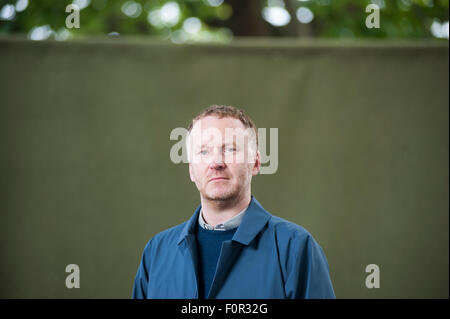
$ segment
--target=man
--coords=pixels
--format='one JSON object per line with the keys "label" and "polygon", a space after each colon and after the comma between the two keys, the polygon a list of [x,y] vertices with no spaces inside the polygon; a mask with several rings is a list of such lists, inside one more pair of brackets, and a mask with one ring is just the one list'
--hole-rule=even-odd
{"label": "man", "polygon": [[211,106],[194,118],[188,129],[187,144],[190,177],[199,191],[201,203],[188,221],[157,234],[146,244],[136,276],[132,294],[132,298],[223,298],[232,299],[287,298],[335,298],[329,272],[329,268],[324,252],[308,231],[300,226],[273,215],[266,211],[251,193],[251,180],[259,171],[261,165],[256,125],[240,110],[230,106]]}

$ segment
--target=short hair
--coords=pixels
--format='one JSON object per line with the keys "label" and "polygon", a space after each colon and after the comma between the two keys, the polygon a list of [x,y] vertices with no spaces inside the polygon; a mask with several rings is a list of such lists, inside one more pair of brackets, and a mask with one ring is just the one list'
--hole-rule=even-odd
{"label": "short hair", "polygon": [[251,128],[254,132],[256,140],[256,150],[258,150],[258,145],[259,145],[257,128],[251,118],[246,115],[244,111],[238,108],[232,106],[226,105],[211,105],[199,113],[193,118],[188,127],[187,138],[187,143],[189,140],[189,136],[196,121],[208,116],[214,116],[220,119],[222,118],[229,117],[234,118],[240,120],[246,129]]}

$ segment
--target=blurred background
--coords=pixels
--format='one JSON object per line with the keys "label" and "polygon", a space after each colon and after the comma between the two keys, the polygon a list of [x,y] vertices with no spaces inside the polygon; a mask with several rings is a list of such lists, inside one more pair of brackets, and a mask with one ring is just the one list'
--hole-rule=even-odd
{"label": "blurred background", "polygon": [[[248,36],[322,38],[449,38],[449,0],[375,0],[371,1],[349,0],[254,0],[247,1],[235,0],[180,0],[176,1],[156,0],[129,1],[121,0],[83,0],[65,1],[43,0],[36,1],[22,0],[1,0],[0,5],[0,34],[25,33],[32,40],[54,39],[61,40],[105,35],[118,36],[142,35],[159,37],[177,43],[191,42],[230,41],[232,37]],[[61,14],[69,3],[77,4],[81,11],[82,29],[68,29],[65,25],[65,19],[61,19]],[[369,3],[375,4],[381,9],[383,29],[367,28],[363,22],[368,14],[365,9]]]}
{"label": "blurred background", "polygon": [[[449,72],[449,1],[440,0],[284,0],[222,0],[132,1],[92,0],[62,1],[0,0],[0,298],[129,298],[143,248],[152,236],[189,218],[199,204],[199,194],[189,178],[187,164],[174,164],[169,154],[176,141],[169,138],[173,128],[186,127],[199,111],[212,104],[232,105],[244,109],[258,127],[267,129],[268,153],[273,152],[268,128],[278,128],[278,168],[275,173],[253,177],[252,193],[270,213],[304,226],[325,250],[337,298],[448,298],[449,294]],[[65,282],[69,263],[80,266],[80,288],[67,289]],[[381,287],[369,289],[365,284],[368,264],[379,265]],[[80,28],[68,28],[66,7],[73,3],[80,8]],[[366,27],[369,4],[377,4],[380,16],[379,28]]]}

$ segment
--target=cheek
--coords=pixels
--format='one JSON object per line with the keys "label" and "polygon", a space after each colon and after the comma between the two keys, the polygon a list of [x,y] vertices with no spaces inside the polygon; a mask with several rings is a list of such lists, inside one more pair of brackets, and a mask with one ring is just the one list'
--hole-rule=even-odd
{"label": "cheek", "polygon": [[206,173],[205,172],[206,166],[204,165],[194,165],[192,169],[192,173],[196,182],[198,183],[202,183],[202,181],[205,177]]}
{"label": "cheek", "polygon": [[234,165],[236,166],[232,167],[232,171],[234,176],[241,181],[246,180],[248,179],[249,175],[250,173],[251,175],[251,171],[250,168],[252,167],[244,164],[241,165]]}

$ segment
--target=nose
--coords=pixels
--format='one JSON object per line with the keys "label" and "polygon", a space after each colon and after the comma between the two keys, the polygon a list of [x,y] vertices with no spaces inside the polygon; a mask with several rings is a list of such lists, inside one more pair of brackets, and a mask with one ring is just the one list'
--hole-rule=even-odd
{"label": "nose", "polygon": [[213,169],[221,169],[225,168],[224,154],[223,153],[221,150],[215,149],[214,152],[212,159],[209,165],[210,168]]}

